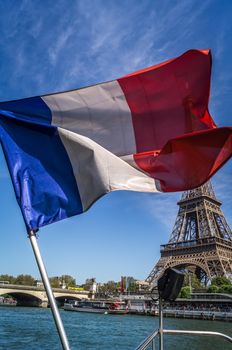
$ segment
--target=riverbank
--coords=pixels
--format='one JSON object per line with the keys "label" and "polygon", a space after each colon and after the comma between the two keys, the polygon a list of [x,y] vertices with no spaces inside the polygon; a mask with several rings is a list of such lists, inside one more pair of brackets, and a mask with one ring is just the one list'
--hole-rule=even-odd
{"label": "riverbank", "polygon": [[[163,307],[163,311],[164,317],[169,317],[190,319],[211,320],[225,321],[232,322],[232,296],[227,294],[207,293],[193,293],[190,299],[176,299],[175,302],[164,302]],[[132,314],[158,316],[158,304],[150,299],[146,298],[142,296],[126,296],[124,300],[128,306],[129,312]]]}
{"label": "riverbank", "polygon": [[[217,311],[213,312],[209,310],[193,310],[169,309],[164,309],[163,314],[164,317],[170,318],[191,319],[208,320],[213,321],[217,321],[232,322],[232,312],[219,312]],[[129,315],[148,316],[154,316],[158,317],[159,313],[158,314],[158,309],[157,309],[150,311],[151,310],[143,311],[129,310],[128,313]]]}
{"label": "riverbank", "polygon": [[184,318],[187,319],[196,319],[218,321],[223,321],[232,322],[232,312],[220,312],[216,311],[212,312],[213,311],[190,310],[192,311],[186,310],[180,310],[176,309],[172,310],[167,309],[163,311],[164,317]]}

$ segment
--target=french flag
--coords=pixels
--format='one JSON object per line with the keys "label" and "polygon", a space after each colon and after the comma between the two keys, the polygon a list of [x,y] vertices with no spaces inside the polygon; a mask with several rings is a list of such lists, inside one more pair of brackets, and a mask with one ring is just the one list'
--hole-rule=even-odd
{"label": "french flag", "polygon": [[116,190],[129,190],[151,192],[180,191],[197,187],[209,179],[231,156],[232,141],[230,128],[217,128],[208,110],[211,68],[211,54],[209,50],[190,50],[179,57],[131,74],[116,80],[76,90],[36,97],[0,103],[0,139],[18,201],[28,230],[36,230],[43,226],[83,212],[89,208],[97,199],[109,192]]}

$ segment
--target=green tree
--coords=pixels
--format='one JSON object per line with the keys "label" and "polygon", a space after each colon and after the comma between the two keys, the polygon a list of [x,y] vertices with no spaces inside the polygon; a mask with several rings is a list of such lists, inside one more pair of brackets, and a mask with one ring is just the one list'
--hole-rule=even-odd
{"label": "green tree", "polygon": [[139,291],[139,286],[140,285],[136,284],[136,282],[131,282],[128,287],[127,291],[130,292],[134,292],[135,293]]}
{"label": "green tree", "polygon": [[125,286],[124,284],[125,290],[127,286],[127,291],[130,292],[135,292],[139,290],[137,289],[139,289],[137,284],[136,283],[136,279],[130,276],[126,276],[128,277],[125,277],[125,282],[124,280]]}
{"label": "green tree", "polygon": [[179,297],[182,298],[189,299],[191,296],[191,288],[188,286],[184,286],[186,287],[182,287],[180,293]]}
{"label": "green tree", "polygon": [[229,279],[223,276],[219,276],[214,278],[213,278],[211,282],[211,285],[215,285],[219,287],[223,285],[231,285],[231,283]]}
{"label": "green tree", "polygon": [[191,286],[192,289],[197,289],[202,287],[200,282],[196,275],[197,274],[191,273],[186,273],[184,278],[183,287],[187,286]]}
{"label": "green tree", "polygon": [[109,294],[113,294],[117,293],[117,283],[113,281],[108,281],[106,284],[106,289],[108,293]]}
{"label": "green tree", "polygon": [[66,283],[64,284],[68,287],[74,287],[76,286],[76,282],[75,278],[71,277],[73,276],[67,275],[62,275],[61,278],[60,277],[62,283]]}
{"label": "green tree", "polygon": [[216,285],[212,285],[208,287],[207,292],[210,293],[219,293],[219,287]]}
{"label": "green tree", "polygon": [[27,274],[23,275],[25,274],[21,274],[17,276],[15,280],[15,284],[20,285],[25,285],[30,286],[34,285],[35,281],[35,279],[30,275]]}
{"label": "green tree", "polygon": [[117,295],[118,293],[118,283],[113,281],[108,281],[108,282],[98,287],[98,294],[106,296],[111,295]]}
{"label": "green tree", "polygon": [[51,286],[51,287],[55,288],[59,288],[60,286],[60,277],[58,276],[53,276],[55,277],[50,277],[49,279]]}
{"label": "green tree", "polygon": [[221,293],[232,294],[232,284],[230,285],[226,284],[228,285],[223,285],[219,287],[219,292]]}
{"label": "green tree", "polygon": [[1,276],[0,274],[0,281],[7,281],[11,284],[14,284],[15,282],[15,277],[11,275],[6,274],[2,274]]}
{"label": "green tree", "polygon": [[54,288],[59,288],[64,284],[67,288],[70,287],[75,287],[76,285],[76,281],[72,276],[68,275],[64,275],[60,276],[54,276],[49,278],[51,286]]}

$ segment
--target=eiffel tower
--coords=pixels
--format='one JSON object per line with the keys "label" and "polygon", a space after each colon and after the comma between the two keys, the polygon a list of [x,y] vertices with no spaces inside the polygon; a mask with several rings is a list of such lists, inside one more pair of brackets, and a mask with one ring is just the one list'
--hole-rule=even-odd
{"label": "eiffel tower", "polygon": [[227,223],[223,213],[220,207],[222,203],[217,200],[211,183],[207,182],[205,185],[193,190],[185,191],[177,204],[179,205],[179,210],[174,227],[169,240],[168,244],[161,245],[161,257],[147,278],[146,281],[153,285],[162,274],[167,267],[179,267],[188,268],[197,275],[198,279],[207,284],[213,277],[220,276],[225,276],[232,280],[232,233],[230,228]]}

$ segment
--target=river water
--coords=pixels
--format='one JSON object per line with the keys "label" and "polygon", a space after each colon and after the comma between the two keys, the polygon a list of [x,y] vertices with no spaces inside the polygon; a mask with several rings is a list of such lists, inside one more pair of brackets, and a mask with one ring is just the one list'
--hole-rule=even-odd
{"label": "river water", "polygon": [[[72,350],[78,349],[85,350],[112,350],[116,349],[125,350],[134,350],[154,329],[158,327],[158,317],[123,315],[109,315],[69,312],[61,310],[61,315],[70,344]],[[0,307],[0,350],[61,350],[58,336],[54,324],[50,309],[18,307]],[[166,335],[164,339],[165,350],[232,350],[232,345],[223,340],[211,337],[198,338],[198,337],[175,336]],[[221,332],[226,334],[232,336],[232,323],[216,321],[176,319],[167,318],[163,320],[165,328],[178,329],[207,330]]]}

